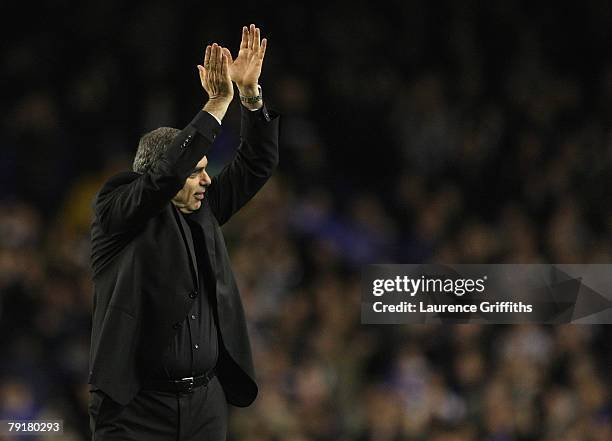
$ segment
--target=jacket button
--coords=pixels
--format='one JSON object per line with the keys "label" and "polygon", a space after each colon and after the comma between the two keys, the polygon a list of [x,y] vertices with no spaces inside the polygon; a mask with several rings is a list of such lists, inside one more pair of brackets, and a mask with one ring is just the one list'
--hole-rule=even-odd
{"label": "jacket button", "polygon": [[189,297],[193,299],[194,298],[197,296],[197,292],[195,291],[193,291],[189,293]]}
{"label": "jacket button", "polygon": [[172,327],[176,330],[181,328],[182,326],[180,322],[176,322],[178,323],[174,323]]}

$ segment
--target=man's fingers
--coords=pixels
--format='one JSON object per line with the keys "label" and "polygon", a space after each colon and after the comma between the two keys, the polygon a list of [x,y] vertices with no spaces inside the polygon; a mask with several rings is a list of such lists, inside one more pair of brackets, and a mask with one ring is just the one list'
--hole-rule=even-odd
{"label": "man's fingers", "polygon": [[222,47],[223,55],[225,55],[228,59],[228,64],[230,64],[234,61],[233,60],[230,50],[228,48]]}
{"label": "man's fingers", "polygon": [[215,42],[212,47],[212,51],[211,68],[213,71],[218,69],[221,61],[220,54],[220,48]]}
{"label": "man's fingers", "polygon": [[247,26],[243,26],[242,31],[242,37],[240,45],[240,49],[243,49],[248,48],[248,41],[249,33],[248,28]]}
{"label": "man's fingers", "polygon": [[263,38],[261,44],[261,46],[259,50],[259,56],[263,61],[263,57],[264,58],[267,46],[267,39],[265,38]]}
{"label": "man's fingers", "polygon": [[217,55],[217,69],[219,73],[222,71],[223,57],[223,51],[221,46],[218,46]]}
{"label": "man's fingers", "polygon": [[231,78],[229,74],[230,66],[232,59],[231,53],[228,49],[223,47],[216,43],[206,46],[204,61],[203,65],[198,64],[197,67],[202,84],[210,98],[228,95],[228,84],[231,85]]}
{"label": "man's fingers", "polygon": [[208,69],[209,61],[210,63],[211,51],[211,46],[209,45],[206,46],[204,61],[204,65],[203,66]]}
{"label": "man's fingers", "polygon": [[211,48],[211,53],[210,62],[208,68],[208,76],[213,93],[216,94],[217,90],[218,66],[219,62],[218,61],[218,56],[219,48],[217,44],[214,42]]}
{"label": "man's fingers", "polygon": [[255,33],[255,25],[253,24],[251,24],[249,29],[248,38],[248,47],[249,49],[253,49]]}
{"label": "man's fingers", "polygon": [[253,49],[256,51],[258,51],[260,47],[260,30],[259,28],[255,28],[254,39],[253,45]]}
{"label": "man's fingers", "polygon": [[223,54],[222,56],[221,71],[223,78],[226,79],[229,75],[229,59],[227,55]]}

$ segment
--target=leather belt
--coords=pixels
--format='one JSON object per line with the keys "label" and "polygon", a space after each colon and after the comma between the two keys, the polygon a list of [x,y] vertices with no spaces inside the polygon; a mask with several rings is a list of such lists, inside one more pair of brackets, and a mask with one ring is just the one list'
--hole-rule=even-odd
{"label": "leather belt", "polygon": [[186,377],[176,380],[170,379],[166,380],[156,379],[147,381],[142,388],[145,390],[151,390],[163,392],[184,393],[191,393],[196,387],[205,386],[213,379],[216,374],[215,368],[213,368],[201,376]]}

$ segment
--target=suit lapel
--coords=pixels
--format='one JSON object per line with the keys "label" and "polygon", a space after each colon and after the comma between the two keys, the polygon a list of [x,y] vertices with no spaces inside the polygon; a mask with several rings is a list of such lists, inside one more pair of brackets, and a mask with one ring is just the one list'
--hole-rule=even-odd
{"label": "suit lapel", "polygon": [[197,262],[196,257],[191,230],[184,217],[174,205],[172,208],[175,216],[177,219],[179,227],[182,236],[186,246],[188,250],[190,260],[192,268],[192,274],[197,287],[199,287],[199,274],[197,266]]}

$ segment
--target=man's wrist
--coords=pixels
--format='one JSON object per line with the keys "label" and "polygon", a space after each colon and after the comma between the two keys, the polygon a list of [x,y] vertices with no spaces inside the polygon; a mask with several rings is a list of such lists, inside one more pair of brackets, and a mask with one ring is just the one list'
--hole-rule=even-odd
{"label": "man's wrist", "polygon": [[250,110],[256,110],[260,109],[263,105],[263,100],[262,96],[261,87],[257,85],[242,86],[238,86],[241,104]]}
{"label": "man's wrist", "polygon": [[206,111],[215,117],[216,117],[218,121],[222,121],[233,97],[217,97],[209,99],[205,105],[204,104],[203,110]]}
{"label": "man's wrist", "polygon": [[251,84],[247,85],[237,85],[240,95],[249,96],[253,96],[258,95],[260,86],[257,84]]}

